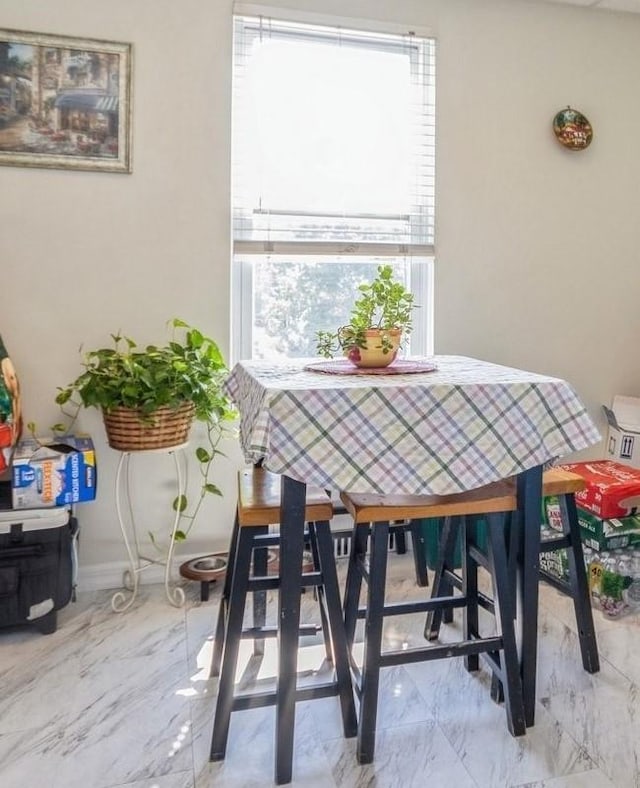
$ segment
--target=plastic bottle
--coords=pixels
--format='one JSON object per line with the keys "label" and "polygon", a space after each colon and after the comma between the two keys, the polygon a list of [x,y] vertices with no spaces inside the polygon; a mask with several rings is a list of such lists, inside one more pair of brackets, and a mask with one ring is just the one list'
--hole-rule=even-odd
{"label": "plastic bottle", "polygon": [[568,553],[566,548],[563,548],[558,551],[561,569],[561,576],[564,581],[569,581],[569,566]]}
{"label": "plastic bottle", "polygon": [[626,591],[632,582],[632,555],[626,551],[622,551],[622,554],[617,559],[616,571],[622,579],[622,592]]}
{"label": "plastic bottle", "polygon": [[640,550],[634,550],[630,558],[629,567],[630,583],[624,593],[625,600],[629,608],[630,612],[638,612],[640,609]]}
{"label": "plastic bottle", "polygon": [[622,550],[617,550],[608,555],[602,565],[603,571],[602,575],[600,603],[604,615],[610,618],[618,618],[623,614],[627,607],[622,595],[623,589],[623,577],[618,573],[619,562],[622,558]]}
{"label": "plastic bottle", "polygon": [[590,566],[593,559],[594,552],[593,549],[587,546],[583,546],[583,556],[585,568],[587,575],[587,579],[589,576]]}
{"label": "plastic bottle", "polygon": [[610,554],[606,551],[594,552],[590,565],[589,576],[589,587],[593,601],[596,606],[600,606],[601,588],[602,583],[603,565]]}

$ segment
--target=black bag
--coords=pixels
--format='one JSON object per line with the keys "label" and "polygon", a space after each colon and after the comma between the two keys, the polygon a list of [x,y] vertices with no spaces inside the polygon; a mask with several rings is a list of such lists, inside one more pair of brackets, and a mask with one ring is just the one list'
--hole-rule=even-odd
{"label": "black bag", "polygon": [[0,627],[32,622],[41,632],[48,634],[55,631],[57,624],[56,612],[68,604],[74,592],[75,580],[74,576],[77,523],[66,508],[16,511],[0,511]]}

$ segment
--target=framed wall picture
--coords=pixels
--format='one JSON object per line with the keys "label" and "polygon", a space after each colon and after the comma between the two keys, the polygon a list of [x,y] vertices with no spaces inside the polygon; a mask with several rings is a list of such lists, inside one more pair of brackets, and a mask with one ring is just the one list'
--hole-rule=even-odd
{"label": "framed wall picture", "polygon": [[567,106],[566,109],[561,110],[554,116],[553,123],[553,129],[557,139],[562,145],[570,150],[576,151],[583,150],[589,146],[593,137],[593,130],[591,124],[582,113]]}
{"label": "framed wall picture", "polygon": [[55,168],[131,173],[131,86],[132,44],[0,29],[0,165]]}

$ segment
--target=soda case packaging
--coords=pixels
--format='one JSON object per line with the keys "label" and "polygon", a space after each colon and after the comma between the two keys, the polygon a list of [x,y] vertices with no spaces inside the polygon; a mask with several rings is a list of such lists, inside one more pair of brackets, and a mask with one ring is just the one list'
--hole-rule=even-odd
{"label": "soda case packaging", "polygon": [[[634,545],[640,544],[640,518],[638,514],[617,518],[604,519],[590,511],[578,506],[577,511],[581,535],[583,544],[596,550],[623,548]],[[542,523],[557,532],[562,532],[562,523],[560,501],[559,496],[548,496],[543,498]]]}
{"label": "soda case packaging", "polygon": [[576,504],[581,508],[591,512],[603,519],[626,517],[635,514],[640,505],[640,470],[609,460],[565,464],[560,467],[584,478],[587,484],[585,490],[575,493]]}
{"label": "soda case packaging", "polygon": [[[568,581],[569,575],[567,550],[563,548],[552,551],[542,551],[540,554],[540,568],[560,580]],[[559,534],[549,527],[543,525],[541,532],[541,539],[546,540],[551,539]]]}

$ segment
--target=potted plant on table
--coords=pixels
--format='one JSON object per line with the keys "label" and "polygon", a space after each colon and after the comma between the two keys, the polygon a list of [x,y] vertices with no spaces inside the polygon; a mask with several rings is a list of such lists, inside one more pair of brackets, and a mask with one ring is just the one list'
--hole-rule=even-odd
{"label": "potted plant on table", "polygon": [[401,283],[393,279],[392,265],[379,265],[376,278],[372,282],[359,285],[360,296],[353,305],[349,324],[334,331],[317,331],[317,352],[326,358],[331,358],[340,351],[355,365],[361,367],[386,367],[395,359],[403,338],[409,335],[412,329],[412,312],[415,307],[413,294]]}
{"label": "potted plant on table", "polygon": [[[218,487],[209,481],[209,474],[228,421],[234,417],[234,409],[221,388],[228,372],[217,342],[181,320],[173,319],[170,323],[174,334],[164,346],[150,345],[141,350],[132,339],[120,334],[112,334],[113,346],[86,351],[83,360],[84,371],[68,385],[59,389],[56,400],[65,414],[74,422],[81,407],[94,407],[102,411],[109,446],[120,451],[134,451],[174,447],[186,443],[194,418],[206,425],[206,446],[199,445],[195,451],[202,478],[199,498],[191,514],[187,513],[188,501],[185,495],[177,496],[172,507],[190,522],[186,530],[176,530],[175,540],[183,540],[193,524],[204,498],[208,494],[222,495]],[[69,425],[55,425],[54,431],[70,431]]]}

